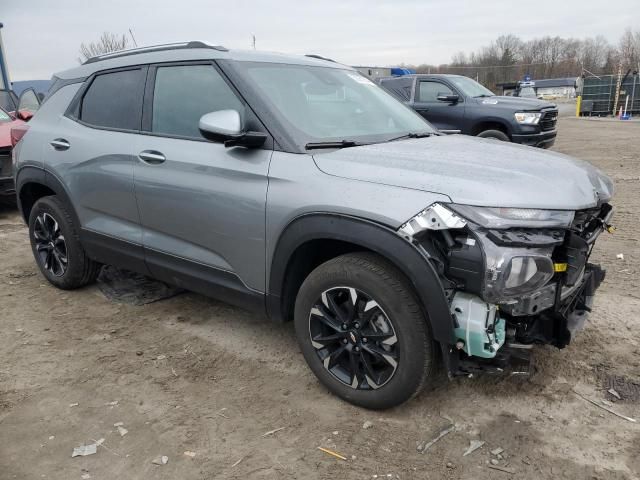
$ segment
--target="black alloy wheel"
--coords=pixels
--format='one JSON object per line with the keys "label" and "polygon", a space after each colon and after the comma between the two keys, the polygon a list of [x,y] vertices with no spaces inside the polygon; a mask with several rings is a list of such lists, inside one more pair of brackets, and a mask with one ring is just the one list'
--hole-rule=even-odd
{"label": "black alloy wheel", "polygon": [[64,275],[68,267],[67,248],[64,236],[61,231],[58,221],[48,213],[44,212],[36,217],[33,232],[35,246],[39,260],[43,268],[53,276],[60,277]]}
{"label": "black alloy wheel", "polygon": [[392,378],[398,367],[399,349],[397,337],[391,321],[376,301],[368,294],[352,287],[336,287],[323,292],[311,309],[309,320],[309,331],[311,342],[324,366],[336,379],[354,389],[367,390],[380,388]]}

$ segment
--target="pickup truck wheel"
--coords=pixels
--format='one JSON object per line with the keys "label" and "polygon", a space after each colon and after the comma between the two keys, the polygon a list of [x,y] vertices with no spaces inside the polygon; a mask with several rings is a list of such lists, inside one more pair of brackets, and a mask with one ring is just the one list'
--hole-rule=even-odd
{"label": "pickup truck wheel", "polygon": [[498,130],[487,130],[480,132],[477,136],[481,138],[486,138],[509,142],[510,140],[508,136],[503,132]]}
{"label": "pickup truck wheel", "polygon": [[317,267],[304,281],[297,296],[295,308],[295,328],[298,341],[308,365],[321,382],[333,393],[356,405],[373,409],[389,408],[402,403],[419,393],[428,380],[435,376],[437,351],[427,321],[408,281],[393,265],[378,255],[367,253],[342,255]]}
{"label": "pickup truck wheel", "polygon": [[75,289],[94,282],[99,272],[101,265],[88,258],[80,242],[77,228],[63,203],[56,196],[50,196],[39,199],[34,205],[29,216],[29,235],[33,254],[40,270],[47,280],[56,287],[63,289]]}

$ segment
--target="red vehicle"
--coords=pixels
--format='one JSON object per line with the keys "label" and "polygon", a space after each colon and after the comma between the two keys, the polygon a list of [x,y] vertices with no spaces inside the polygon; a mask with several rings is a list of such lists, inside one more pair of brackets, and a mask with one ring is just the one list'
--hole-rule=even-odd
{"label": "red vehicle", "polygon": [[13,148],[22,137],[28,128],[26,123],[33,116],[40,106],[40,101],[38,96],[33,89],[28,89],[23,92],[19,99],[15,100],[15,96],[12,92],[6,91],[1,91],[0,94],[4,100],[0,108],[0,196],[13,196],[15,193],[14,184],[12,176],[12,158],[11,153]]}

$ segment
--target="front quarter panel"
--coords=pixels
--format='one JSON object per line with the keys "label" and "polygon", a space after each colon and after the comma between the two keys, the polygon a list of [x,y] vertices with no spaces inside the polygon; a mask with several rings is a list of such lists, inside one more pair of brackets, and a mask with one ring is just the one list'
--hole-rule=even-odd
{"label": "front quarter panel", "polygon": [[424,208],[435,202],[450,202],[446,195],[338,177],[321,172],[316,166],[311,155],[274,152],[269,173],[269,185],[267,201],[267,268],[269,268],[280,235],[293,220],[303,215],[311,213],[336,213],[365,219],[388,227],[395,230],[407,220]]}

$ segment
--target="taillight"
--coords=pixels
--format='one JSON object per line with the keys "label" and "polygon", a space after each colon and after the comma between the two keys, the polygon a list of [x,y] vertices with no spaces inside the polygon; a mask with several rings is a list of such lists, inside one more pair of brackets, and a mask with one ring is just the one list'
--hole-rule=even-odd
{"label": "taillight", "polygon": [[12,148],[16,146],[16,145],[23,137],[29,128],[29,125],[23,124],[18,126],[11,128],[10,137]]}

